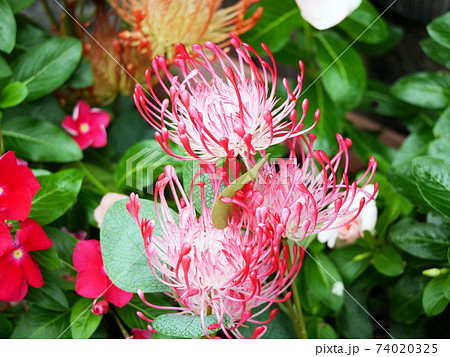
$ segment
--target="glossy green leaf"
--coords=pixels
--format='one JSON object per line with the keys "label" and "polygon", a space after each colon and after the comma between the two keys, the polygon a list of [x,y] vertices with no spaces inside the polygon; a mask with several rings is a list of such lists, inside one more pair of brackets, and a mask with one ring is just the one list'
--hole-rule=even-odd
{"label": "glossy green leaf", "polygon": [[81,58],[80,62],[70,78],[65,84],[69,87],[77,89],[84,88],[88,87],[92,85],[94,80],[92,69],[90,64],[85,58]]}
{"label": "glossy green leaf", "polygon": [[10,337],[13,331],[13,327],[12,323],[8,320],[2,312],[0,312],[0,338],[2,339],[6,339]]}
{"label": "glossy green leaf", "polygon": [[446,298],[450,300],[450,273],[449,275],[448,273],[447,278],[444,284],[444,294]]}
{"label": "glossy green leaf", "polygon": [[411,275],[405,275],[395,285],[390,292],[389,303],[390,314],[394,320],[408,324],[414,323],[424,312],[422,306],[422,295],[425,285],[426,280],[424,277]]}
{"label": "glossy green leaf", "polygon": [[422,41],[421,40],[420,45],[425,54],[433,60],[439,63],[448,68],[450,68],[450,53],[449,49],[437,42],[431,39],[426,39]]}
{"label": "glossy green leaf", "polygon": [[348,338],[372,338],[372,322],[370,317],[364,309],[367,309],[367,299],[364,292],[359,290],[349,290],[350,295],[346,294],[345,297],[345,303],[337,317],[337,326],[344,336]]}
{"label": "glossy green leaf", "polygon": [[72,335],[74,339],[88,339],[95,331],[99,325],[102,319],[102,316],[97,315],[91,312],[93,301],[92,299],[80,298],[75,304],[72,308],[70,316],[70,328]]}
{"label": "glossy green leaf", "polygon": [[346,284],[350,284],[368,268],[370,264],[370,260],[372,256],[372,252],[365,247],[363,247],[356,245],[350,245],[340,248],[334,249],[330,252],[329,256],[334,262],[338,268],[342,276],[343,280]]}
{"label": "glossy green leaf", "polygon": [[309,339],[337,339],[338,337],[336,332],[333,327],[322,319],[317,317],[312,317],[306,321],[307,329],[307,334]]}
{"label": "glossy green leaf", "polygon": [[1,55],[0,57],[0,79],[6,78],[12,75],[12,71],[9,65],[6,61]]}
{"label": "glossy green leaf", "polygon": [[34,2],[34,0],[7,0],[7,1],[10,5],[13,12],[14,13],[16,13],[25,8]]}
{"label": "glossy green leaf", "polygon": [[[162,333],[171,336],[181,338],[196,338],[206,336],[203,330],[200,316],[194,315],[192,316],[184,315],[164,314],[166,315],[161,315],[156,318],[153,323],[153,328]],[[204,318],[205,325],[207,329],[207,333],[210,335],[219,330],[219,328],[211,330],[207,328],[212,324],[218,323],[216,316],[210,315]]]}
{"label": "glossy green leaf", "polygon": [[387,246],[382,246],[375,254],[373,258],[373,264],[376,270],[382,274],[391,277],[400,275],[404,272],[404,268],[403,261],[401,257],[393,247]]}
{"label": "glossy green leaf", "polygon": [[[58,281],[59,276],[57,272],[42,271],[43,276],[44,280],[44,285],[39,288],[34,288],[30,287],[26,297],[28,304],[32,306],[33,309],[35,305],[36,306],[47,309],[57,311],[67,311],[69,308],[69,304],[65,295],[61,287],[59,286]],[[58,268],[59,266],[59,260],[58,262]]]}
{"label": "glossy green leaf", "polygon": [[81,186],[84,177],[83,173],[75,169],[66,169],[54,174],[37,177],[41,187],[33,199],[31,208],[30,217],[42,225],[49,224],[61,216],[71,207],[77,196]]}
{"label": "glossy green leaf", "polygon": [[18,324],[11,338],[26,339],[44,339],[67,338],[71,337],[70,329],[67,328],[70,326],[69,317],[70,309],[63,312],[47,310],[36,306],[33,308],[28,310]]}
{"label": "glossy green leaf", "polygon": [[428,144],[433,140],[433,134],[428,130],[420,130],[412,133],[405,139],[400,148],[396,151],[394,159],[391,165],[396,166],[410,161],[415,157],[426,154],[428,148]]}
{"label": "glossy green leaf", "polygon": [[16,47],[23,51],[27,51],[33,48],[38,46],[52,38],[46,31],[39,27],[29,24],[21,24],[18,29],[17,32]]}
{"label": "glossy green leaf", "polygon": [[21,82],[13,82],[6,85],[3,89],[0,98],[0,108],[6,108],[14,106],[20,104],[26,98],[28,94],[28,90],[25,84]]}
{"label": "glossy green leaf", "polygon": [[445,216],[450,218],[450,164],[441,159],[427,156],[424,156],[413,159],[412,163],[412,171],[416,178],[419,191],[427,203],[437,211]]}
{"label": "glossy green leaf", "polygon": [[446,48],[450,48],[450,30],[449,26],[450,20],[450,11],[433,20],[427,27],[427,30],[431,38]]}
{"label": "glossy green leaf", "polygon": [[53,241],[53,247],[56,251],[60,259],[67,263],[71,265],[72,263],[73,252],[78,241],[74,236],[65,232],[60,229],[49,226],[44,227],[45,232],[49,238]]}
{"label": "glossy green leaf", "polygon": [[[160,292],[168,290],[167,286],[159,282],[154,276],[149,268],[148,261],[145,251],[144,242],[139,227],[133,219],[126,208],[126,204],[127,200],[121,200],[113,204],[108,210],[103,219],[100,232],[101,247],[104,264],[108,275],[115,285],[124,290],[135,293],[140,289],[144,292]],[[155,218],[156,225],[152,235],[161,234],[161,228],[157,219],[154,202],[141,199],[141,215],[148,219]],[[174,219],[177,216],[173,212]]]}
{"label": "glossy green leaf", "polygon": [[389,233],[389,239],[398,247],[404,251],[418,258],[441,261],[446,260],[446,254],[447,250],[450,246],[450,237],[447,231],[444,227],[435,226],[430,224],[416,222],[407,218],[401,220],[392,227]]}
{"label": "glossy green leaf", "polygon": [[433,134],[437,137],[441,137],[450,138],[450,105],[441,115],[436,123],[433,128]]}
{"label": "glossy green leaf", "polygon": [[336,32],[330,31],[325,31],[315,34],[315,42],[317,49],[317,59],[321,72],[320,78],[330,98],[344,110],[350,110],[354,108],[361,102],[366,86],[367,78],[367,74],[362,60],[356,51],[341,37]]}
{"label": "glossy green leaf", "polygon": [[121,158],[117,168],[115,180],[116,180],[116,185],[119,190],[127,190],[136,189],[142,191],[156,182],[159,176],[163,172],[166,165],[172,165],[176,167],[180,167],[184,164],[179,160],[165,153],[157,141],[153,139],[138,142],[128,149],[125,154]]}
{"label": "glossy green leaf", "polygon": [[425,312],[428,316],[432,316],[437,315],[444,311],[450,301],[444,294],[444,287],[447,279],[446,275],[442,276],[439,276],[432,279],[427,284],[423,293],[422,302]]}
{"label": "glossy green leaf", "polygon": [[397,98],[410,104],[429,109],[441,109],[450,104],[450,74],[442,72],[420,72],[404,76],[395,82],[391,89],[391,93]]}
{"label": "glossy green leaf", "polygon": [[4,52],[9,53],[13,50],[15,44],[17,27],[13,12],[7,0],[0,0],[0,51]]}
{"label": "glossy green leaf", "polygon": [[376,8],[368,1],[364,0],[359,7],[340,23],[338,26],[342,29],[352,38],[365,43],[376,44],[384,42],[388,36],[388,29],[387,24],[383,18],[378,16],[380,15]]}
{"label": "glossy green leaf", "polygon": [[243,41],[250,44],[254,49],[262,54],[265,54],[260,45],[261,43],[265,43],[273,54],[282,49],[288,42],[294,29],[302,24],[302,20],[299,9],[294,0],[284,0],[280,2],[275,2],[271,0],[262,0],[257,4],[263,8],[262,16],[252,30],[242,36]]}
{"label": "glossy green leaf", "polygon": [[56,251],[53,247],[50,248],[45,250],[35,251],[30,252],[31,256],[37,261],[39,265],[44,267],[50,270],[57,270],[60,266],[60,262],[59,257]]}
{"label": "glossy green leaf", "polygon": [[81,58],[82,47],[81,42],[77,39],[69,37],[63,38],[54,38],[36,47],[21,55],[18,59],[14,69],[14,73],[11,81],[20,81],[26,84],[29,90],[28,100],[33,100],[43,96],[51,92],[61,86],[72,74],[75,70]]}
{"label": "glossy green leaf", "polygon": [[15,151],[17,156],[21,157],[28,160],[50,162],[70,162],[80,160],[83,155],[81,150],[77,143],[62,129],[50,123],[26,117],[18,117],[6,121],[3,125],[3,133],[6,149]]}

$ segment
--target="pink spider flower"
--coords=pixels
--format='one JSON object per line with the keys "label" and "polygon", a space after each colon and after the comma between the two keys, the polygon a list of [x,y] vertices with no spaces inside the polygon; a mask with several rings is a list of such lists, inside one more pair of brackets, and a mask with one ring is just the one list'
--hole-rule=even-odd
{"label": "pink spider flower", "polygon": [[[261,58],[259,54],[249,45],[242,42],[238,36],[232,34],[231,43],[239,59],[233,60],[218,46],[211,42],[205,42],[204,47],[210,51],[217,60],[218,65],[214,66],[202,45],[196,44],[192,46],[194,53],[192,57],[181,43],[176,46],[178,53],[175,62],[184,79],[171,74],[163,57],[157,56],[152,63],[153,71],[148,69],[146,75],[151,93],[156,102],[146,98],[140,85],[136,85],[134,100],[141,114],[157,131],[155,137],[167,153],[181,159],[189,159],[193,158],[211,162],[223,157],[235,157],[239,155],[245,158],[253,155],[285,140],[302,134],[314,127],[320,114],[317,109],[314,124],[306,130],[303,123],[309,103],[306,98],[302,106],[303,114],[297,123],[297,112],[295,108],[301,92],[304,71],[302,61],[299,62],[301,74],[297,76],[297,85],[292,91],[286,79],[282,80],[287,93],[287,98],[282,104],[276,95],[277,81],[277,68],[272,55],[266,45],[262,43],[262,48],[266,51],[272,62],[272,66]],[[152,72],[156,75],[162,87],[171,98],[160,101],[151,87],[151,76]],[[174,153],[169,146],[169,138],[175,143],[184,147],[189,157],[180,156]],[[168,87],[164,82],[160,73],[164,73],[170,82]],[[255,55],[257,60],[252,59],[251,54]]]}
{"label": "pink spider flower", "polygon": [[[154,234],[155,223],[153,219],[139,218],[140,203],[138,196],[132,193],[126,207],[141,229],[150,268],[154,276],[168,288],[167,294],[178,301],[182,307],[177,308],[156,306],[145,300],[143,293],[139,290],[138,295],[150,307],[163,309],[178,310],[178,314],[200,315],[204,333],[209,338],[208,329],[221,329],[227,337],[231,338],[230,333],[239,338],[243,337],[239,330],[248,321],[259,325],[253,331],[252,338],[259,338],[267,329],[266,323],[270,322],[276,314],[276,309],[272,310],[268,321],[261,322],[255,319],[275,302],[286,301],[290,296],[290,292],[280,299],[279,295],[287,290],[299,271],[304,252],[295,246],[293,251],[292,266],[289,262],[289,250],[287,246],[281,248],[280,237],[276,236],[267,208],[260,207],[251,215],[246,215],[236,209],[229,221],[229,226],[223,230],[219,230],[214,227],[211,220],[211,210],[206,206],[203,183],[200,185],[202,198],[202,213],[198,219],[193,203],[193,183],[189,198],[185,194],[172,166],[167,166],[156,186],[155,203],[157,218],[162,228],[159,235]],[[164,191],[167,184],[171,188],[179,213],[174,216],[164,196]],[[217,319],[217,323],[206,326],[205,319],[207,315],[214,315]],[[213,182],[214,193],[217,200],[221,181]],[[259,312],[252,312],[251,309],[266,304]],[[140,317],[151,323],[152,322],[139,313]],[[177,188],[182,196],[178,197]],[[157,204],[158,195],[161,205]],[[194,182],[202,170],[194,178]]]}
{"label": "pink spider flower", "polygon": [[82,100],[80,100],[75,107],[72,115],[67,115],[61,124],[64,130],[65,130],[70,134],[80,147],[83,150],[91,146],[95,148],[102,147],[107,144],[107,138],[106,127],[108,126],[110,119],[110,115],[105,111],[95,108],[91,108],[87,103]]}
{"label": "pink spider flower", "polygon": [[[313,149],[315,134],[309,133],[306,139],[303,135],[289,142],[291,149],[290,159],[278,159],[275,163],[265,164],[253,188],[259,190],[264,198],[263,205],[269,207],[275,215],[279,223],[277,227],[281,232],[283,237],[299,241],[308,236],[329,230],[336,230],[349,224],[357,218],[364,206],[373,200],[378,190],[378,181],[368,190],[368,183],[372,180],[377,164],[374,158],[370,157],[368,166],[364,174],[357,180],[350,183],[347,176],[349,160],[348,149],[352,143],[350,139],[344,139],[340,134],[336,135],[339,146],[339,152],[330,159],[324,151]],[[298,144],[301,160],[297,159],[295,149]],[[341,175],[337,174],[341,165],[343,171]]]}

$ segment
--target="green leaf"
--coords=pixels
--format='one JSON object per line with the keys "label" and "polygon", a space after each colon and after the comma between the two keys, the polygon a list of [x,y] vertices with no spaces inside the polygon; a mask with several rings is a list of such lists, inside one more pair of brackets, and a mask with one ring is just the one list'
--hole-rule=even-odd
{"label": "green leaf", "polygon": [[414,107],[396,98],[390,94],[390,85],[383,82],[373,80],[369,80],[367,88],[360,106],[364,110],[385,116],[390,116],[402,118],[408,118],[412,116],[417,112],[417,108]]}
{"label": "green leaf", "polygon": [[28,305],[29,304],[43,308],[56,311],[65,311],[69,309],[69,304],[65,295],[58,283],[59,274],[55,272],[53,273],[46,271],[42,271],[45,283],[42,287],[38,288],[30,288],[26,297]]}
{"label": "green leaf", "polygon": [[10,6],[6,0],[0,0],[0,51],[4,52],[9,53],[13,50],[15,44],[17,27],[15,19],[12,11]]}
{"label": "green leaf", "polygon": [[41,187],[33,199],[30,215],[29,217],[35,220],[42,225],[49,224],[61,216],[71,207],[77,196],[81,186],[84,175],[79,170],[73,169],[66,169],[54,174],[37,177]]}
{"label": "green leaf", "polygon": [[16,47],[21,50],[26,51],[30,50],[30,49],[38,46],[52,38],[48,33],[41,28],[30,24],[21,24],[18,29],[17,32]]}
{"label": "green leaf", "polygon": [[58,254],[60,259],[67,263],[71,265],[72,263],[73,252],[78,241],[75,237],[70,234],[66,233],[60,229],[55,228],[50,226],[45,226],[44,230],[47,235],[53,242],[53,247]]}
{"label": "green leaf", "polygon": [[365,271],[370,264],[370,260],[372,256],[372,253],[366,247],[362,247],[354,244],[331,250],[329,256],[334,262],[338,268],[342,276],[343,280],[346,284],[351,284],[359,276]]}
{"label": "green leaf", "polygon": [[25,84],[21,82],[13,82],[6,85],[3,89],[0,98],[0,108],[6,108],[14,106],[19,104],[25,99],[28,94],[28,90]]}
{"label": "green leaf", "polygon": [[322,318],[316,317],[312,317],[306,321],[307,329],[307,334],[309,339],[337,339],[338,337],[336,332],[332,326],[324,321]]}
{"label": "green leaf", "polygon": [[429,281],[425,288],[422,299],[423,308],[428,316],[432,316],[437,315],[444,311],[450,301],[444,294],[444,288],[447,278],[446,274],[443,276],[439,276],[434,278]]}
{"label": "green leaf", "polygon": [[6,61],[1,55],[0,57],[0,79],[6,78],[12,75],[12,71],[10,67]]}
{"label": "green leaf", "polygon": [[2,312],[0,312],[0,337],[1,339],[5,339],[10,337],[13,331],[13,327],[12,323],[8,320]]}
{"label": "green leaf", "polygon": [[261,48],[259,44],[265,43],[273,54],[282,49],[288,42],[294,29],[301,25],[302,21],[299,9],[294,0],[287,0],[276,2],[272,0],[261,0],[257,5],[263,7],[263,12],[261,17],[252,30],[242,36],[243,41],[250,44],[253,48],[261,54],[266,54]]}
{"label": "green leaf", "polygon": [[382,246],[375,254],[373,260],[373,264],[376,270],[382,274],[390,277],[397,276],[403,273],[404,269],[403,261],[401,257],[393,247],[387,246]]}
{"label": "green leaf", "polygon": [[450,22],[450,11],[433,20],[427,27],[427,30],[431,38],[446,48],[450,48],[450,30],[448,25]]}
{"label": "green leaf", "polygon": [[256,180],[259,172],[270,155],[269,153],[265,158],[261,159],[251,170],[242,175],[234,181],[220,193],[217,199],[214,204],[211,215],[212,217],[212,222],[217,229],[225,229],[228,225],[228,217],[232,214],[233,208],[233,203],[226,203],[221,200],[222,196],[223,197],[233,198],[238,190],[241,190],[248,182]]}
{"label": "green leaf", "polygon": [[428,57],[437,62],[450,69],[450,56],[449,49],[437,42],[431,39],[426,39],[422,41],[421,40],[420,45],[422,49]]}
{"label": "green leaf", "polygon": [[391,316],[394,320],[408,324],[411,324],[415,322],[423,312],[422,303],[422,293],[424,289],[426,280],[423,276],[404,275],[390,291],[389,302],[389,307]]}
{"label": "green leaf", "polygon": [[341,37],[336,33],[332,31],[325,31],[315,33],[315,42],[317,49],[317,60],[322,73],[320,79],[331,99],[344,110],[350,110],[356,107],[361,101],[365,90],[367,79],[366,71],[363,63],[357,52]]}
{"label": "green leaf", "polygon": [[72,75],[66,83],[67,86],[73,88],[77,89],[84,88],[88,87],[92,85],[94,80],[92,69],[90,64],[85,58],[81,58],[80,62]]}
{"label": "green leaf", "polygon": [[419,191],[427,203],[437,211],[445,216],[450,218],[450,164],[441,159],[427,156],[424,156],[413,159],[412,163],[412,171],[416,178]]}
{"label": "green leaf", "polygon": [[441,115],[436,123],[433,128],[433,133],[437,138],[441,137],[450,138],[450,105]]}
{"label": "green leaf", "polygon": [[93,301],[92,299],[80,298],[75,304],[72,308],[70,316],[70,327],[72,335],[74,339],[88,339],[95,331],[99,325],[102,319],[102,316],[97,315],[91,312]]}
{"label": "green leaf", "polygon": [[24,338],[35,339],[45,339],[66,338],[70,338],[70,330],[68,328],[70,324],[69,319],[69,314],[70,310],[66,310],[65,312],[58,312],[40,308],[36,306],[33,308],[28,310],[18,324],[11,338],[24,339]]}
{"label": "green leaf", "polygon": [[[156,318],[153,323],[153,327],[160,332],[167,335],[182,338],[196,338],[205,336],[202,326],[201,317],[196,315],[191,316],[185,315],[164,314],[166,315],[161,315]],[[209,335],[217,331],[221,328],[210,330],[208,327],[212,324],[218,323],[216,316],[211,315],[204,317],[205,326]]]}
{"label": "green leaf", "polygon": [[340,23],[338,26],[342,29],[352,38],[365,43],[376,44],[384,42],[388,37],[388,29],[387,24],[383,18],[379,17],[379,13],[375,7],[368,1],[364,0],[359,7]]}
{"label": "green leaf", "polygon": [[50,123],[26,117],[21,117],[8,120],[3,125],[3,134],[5,143],[5,147],[9,150],[14,150],[18,156],[28,160],[50,162],[70,162],[80,160],[83,155],[81,150],[77,143],[62,129]]}
{"label": "green leaf", "polygon": [[72,74],[76,68],[81,58],[82,46],[80,41],[74,38],[66,37],[64,38],[54,38],[28,51],[20,56],[14,69],[14,73],[11,81],[20,81],[25,83],[29,90],[28,100],[33,100],[43,96],[51,92],[61,86]]}
{"label": "green leaf", "polygon": [[44,267],[50,270],[55,270],[59,269],[60,265],[60,262],[59,257],[56,251],[53,247],[50,248],[45,250],[37,251],[30,252],[31,256],[37,261],[39,265]]}
{"label": "green leaf", "polygon": [[350,290],[351,297],[347,293],[345,296],[345,303],[337,317],[337,326],[345,337],[350,338],[372,338],[372,323],[370,318],[366,311],[362,310],[361,305],[367,310],[366,296],[363,291],[357,290]]}
{"label": "green leaf", "polygon": [[449,275],[448,273],[447,278],[444,284],[444,294],[446,298],[450,300],[450,273]]}
{"label": "green leaf", "polygon": [[447,250],[450,246],[450,237],[447,231],[444,227],[435,226],[430,224],[416,222],[411,219],[406,218],[401,220],[392,227],[389,233],[389,239],[398,247],[404,251],[418,258],[442,261],[446,260],[446,256]]}
{"label": "green leaf", "polygon": [[[161,292],[165,291],[169,288],[157,280],[153,275],[149,267],[145,251],[144,242],[139,227],[126,209],[126,204],[127,200],[121,200],[113,204],[106,213],[102,222],[100,234],[101,247],[104,265],[108,275],[115,285],[124,290],[135,293],[140,289],[144,292]],[[141,199],[141,214],[149,219],[154,218],[156,223],[153,235],[161,234],[161,228],[157,219],[154,202]],[[175,213],[171,211],[174,217],[176,217]]]}
{"label": "green leaf", "polygon": [[429,109],[441,109],[450,104],[450,74],[441,72],[420,72],[405,76],[396,81],[391,88],[391,93],[397,98],[410,104]]}
{"label": "green leaf", "polygon": [[14,14],[25,8],[34,2],[34,0],[7,0],[7,1],[11,7],[11,8]]}
{"label": "green leaf", "polygon": [[393,167],[410,161],[417,156],[426,154],[428,148],[428,144],[433,140],[433,137],[429,130],[419,130],[412,133],[405,139],[400,148],[396,151],[394,159],[392,163]]}
{"label": "green leaf", "polygon": [[184,164],[181,161],[165,153],[157,141],[153,139],[138,142],[128,149],[122,157],[118,165],[116,173],[116,185],[119,190],[136,189],[142,191],[156,182],[160,174],[163,173],[165,166],[170,164],[176,167]]}

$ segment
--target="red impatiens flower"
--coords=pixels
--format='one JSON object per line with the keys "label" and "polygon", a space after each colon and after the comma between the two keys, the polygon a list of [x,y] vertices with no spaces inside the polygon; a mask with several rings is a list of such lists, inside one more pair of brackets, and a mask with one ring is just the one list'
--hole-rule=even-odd
{"label": "red impatiens flower", "polygon": [[43,286],[44,283],[38,263],[30,256],[29,252],[34,251],[49,249],[53,244],[39,224],[30,218],[20,222],[20,228],[15,234],[15,240],[13,241],[10,231],[5,225],[0,224],[0,300],[7,301],[19,301],[23,299],[27,293],[29,284],[33,287],[37,288]]}
{"label": "red impatiens flower", "polygon": [[33,197],[40,188],[40,185],[30,168],[24,165],[18,165],[16,159],[14,152],[10,151],[0,157],[0,222],[7,220],[23,220],[27,218],[29,214]]}
{"label": "red impatiens flower", "polygon": [[83,150],[90,146],[95,147],[102,147],[106,145],[107,141],[106,127],[108,126],[110,119],[110,114],[97,108],[92,108],[85,102],[80,100],[75,107],[72,115],[67,115],[60,125],[70,134],[80,147]]}
{"label": "red impatiens flower", "polygon": [[77,243],[74,250],[73,259],[74,267],[78,272],[75,289],[79,295],[89,298],[98,298],[103,295],[107,301],[117,306],[121,307],[125,305],[131,300],[133,293],[127,292],[120,289],[112,283],[107,274],[104,267],[101,252],[100,242],[96,240],[85,240]]}

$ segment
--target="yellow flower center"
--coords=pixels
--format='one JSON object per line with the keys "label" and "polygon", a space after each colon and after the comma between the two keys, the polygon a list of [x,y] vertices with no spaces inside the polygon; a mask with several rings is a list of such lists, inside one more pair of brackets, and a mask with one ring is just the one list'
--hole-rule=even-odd
{"label": "yellow flower center", "polygon": [[89,130],[89,125],[85,123],[84,123],[80,125],[80,131],[83,133],[87,133]]}
{"label": "yellow flower center", "polygon": [[13,254],[16,259],[20,259],[23,255],[23,253],[21,249],[19,248],[15,250],[14,250]]}
{"label": "yellow flower center", "polygon": [[3,188],[0,187],[0,197],[2,195],[4,191]]}

